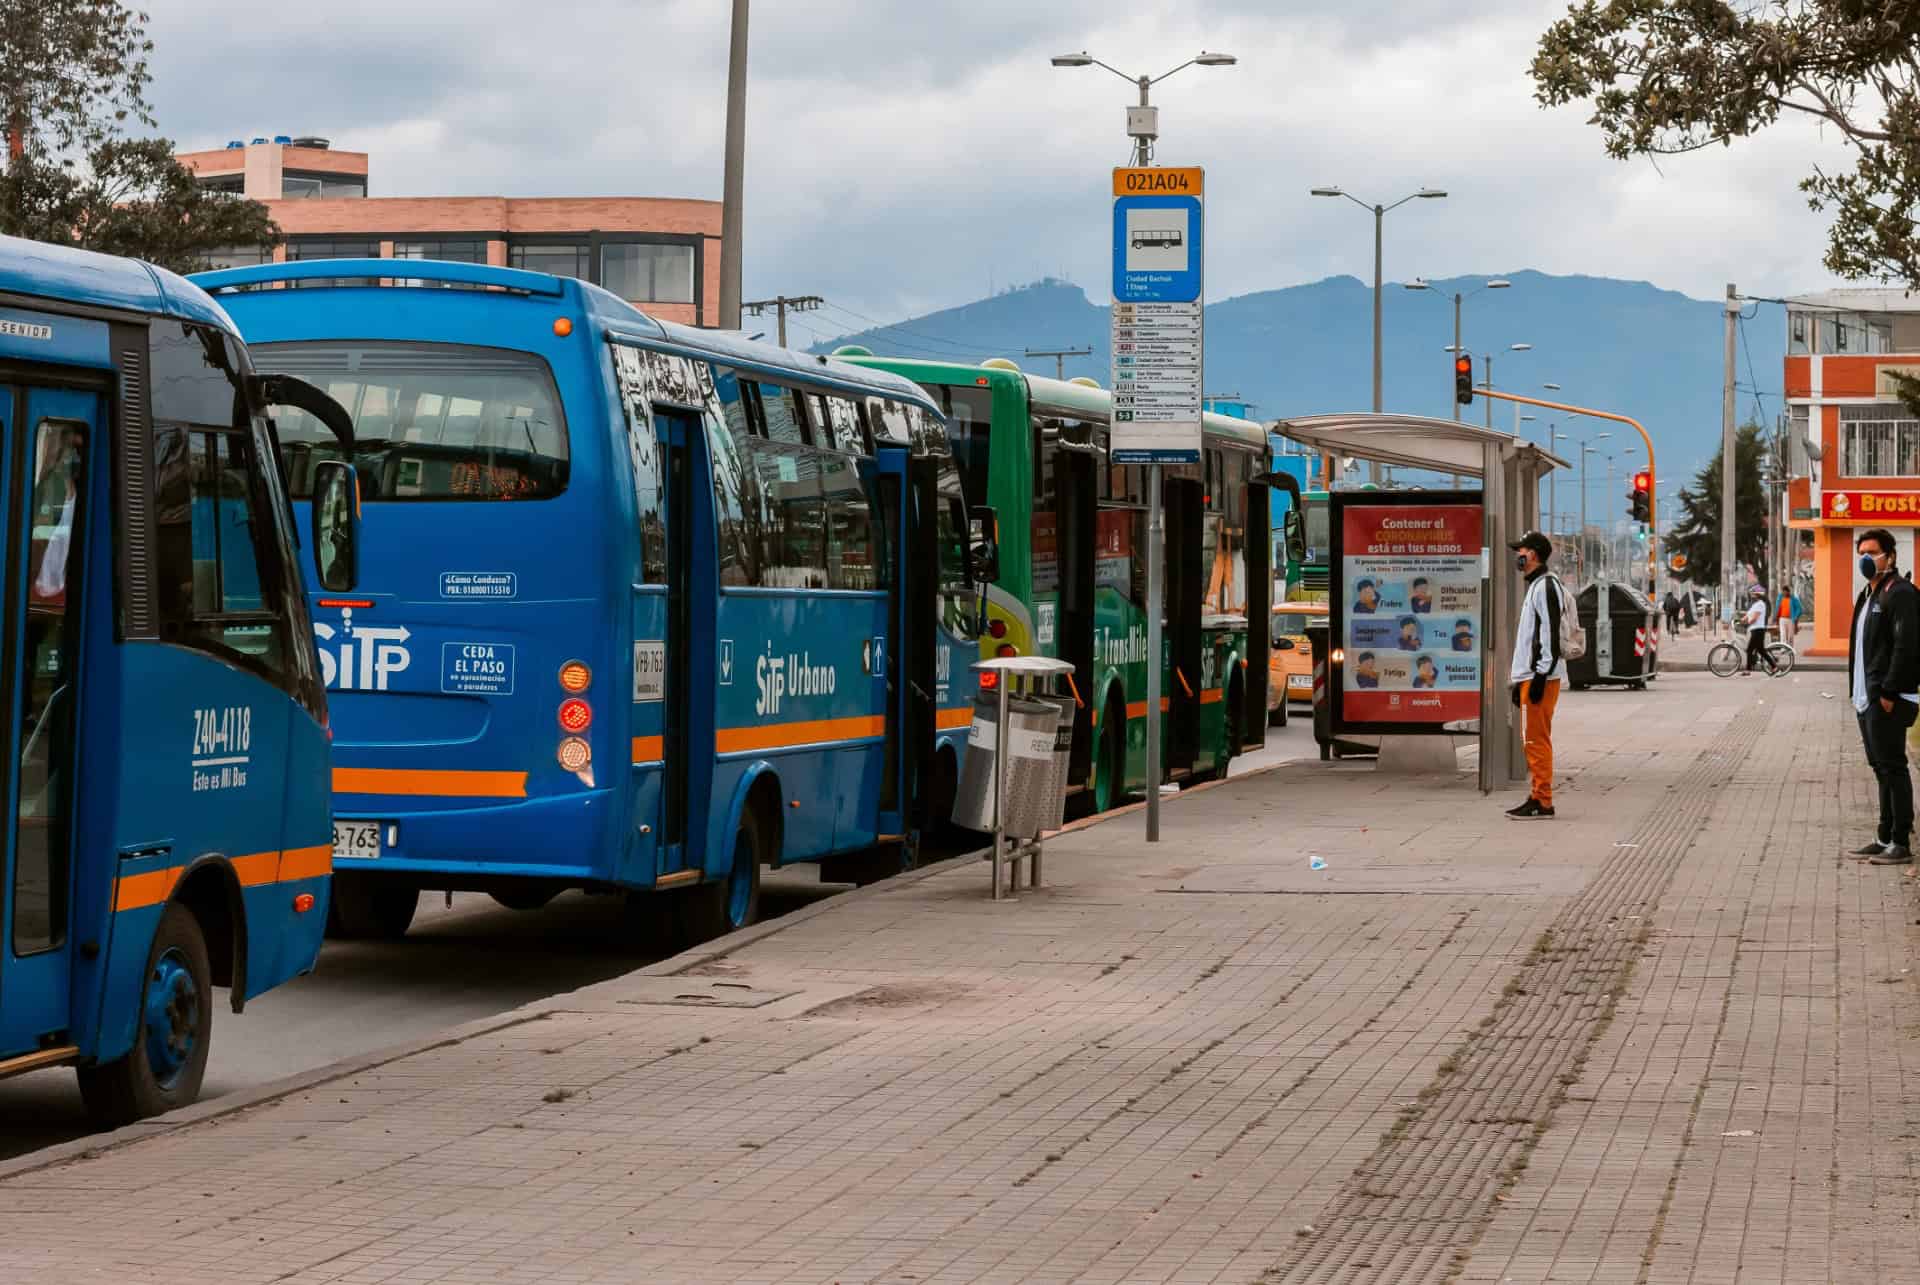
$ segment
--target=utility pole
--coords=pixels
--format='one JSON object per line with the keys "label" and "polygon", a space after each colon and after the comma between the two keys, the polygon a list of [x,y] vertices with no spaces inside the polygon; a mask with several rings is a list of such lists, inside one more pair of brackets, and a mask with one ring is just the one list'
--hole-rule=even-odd
{"label": "utility pole", "polygon": [[1023,350],[1027,358],[1052,357],[1056,362],[1056,378],[1064,380],[1064,360],[1068,357],[1090,357],[1092,350],[1088,347],[1050,350],[1037,350],[1030,348]]}
{"label": "utility pole", "polygon": [[1740,307],[1736,286],[1730,283],[1726,288],[1724,331],[1724,369],[1722,447],[1723,459],[1721,509],[1721,618],[1730,622],[1734,604],[1736,556],[1735,546],[1736,534],[1736,367],[1735,363],[1736,333]]}
{"label": "utility pole", "polygon": [[749,0],[733,0],[732,10],[724,149],[719,328],[737,330],[741,327],[743,234],[744,154]]}
{"label": "utility pole", "polygon": [[787,313],[789,309],[798,312],[815,310],[824,303],[823,297],[815,295],[789,297],[784,295],[768,300],[745,302],[739,305],[747,314],[758,317],[768,308],[776,309],[778,342],[781,347],[787,347]]}

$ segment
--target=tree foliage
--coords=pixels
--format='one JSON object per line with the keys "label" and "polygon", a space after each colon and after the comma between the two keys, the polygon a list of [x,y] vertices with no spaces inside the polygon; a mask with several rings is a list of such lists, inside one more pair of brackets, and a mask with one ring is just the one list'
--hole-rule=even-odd
{"label": "tree foliage", "polygon": [[207,252],[218,247],[241,246],[269,248],[279,240],[279,230],[263,203],[201,189],[190,172],[175,159],[169,139],[125,140],[113,139],[94,147],[84,168],[74,169],[30,158],[11,167],[0,179],[0,232],[147,260],[186,274],[209,266]]}
{"label": "tree foliage", "polygon": [[1543,35],[1532,68],[1537,100],[1545,107],[1590,100],[1609,155],[1621,158],[1688,152],[1751,136],[1789,116],[1809,117],[1831,126],[1852,149],[1853,169],[1834,173],[1816,166],[1800,185],[1813,208],[1833,213],[1825,264],[1843,278],[1874,277],[1920,287],[1920,246],[1912,213],[1920,199],[1920,5],[1910,0],[1581,0]]}
{"label": "tree foliage", "polygon": [[8,135],[10,156],[53,157],[68,165],[122,133],[130,123],[154,125],[144,94],[149,78],[147,58],[153,47],[145,32],[147,16],[113,0],[0,0],[0,125]]}
{"label": "tree foliage", "polygon": [[[1678,495],[1682,516],[1663,539],[1665,554],[1684,553],[1688,564],[1678,575],[1689,582],[1711,586],[1719,581],[1721,550],[1721,505],[1723,450],[1719,450]],[[1763,583],[1768,583],[1766,503],[1761,482],[1761,466],[1767,447],[1762,426],[1750,422],[1737,431],[1735,446],[1736,560],[1753,567]]]}

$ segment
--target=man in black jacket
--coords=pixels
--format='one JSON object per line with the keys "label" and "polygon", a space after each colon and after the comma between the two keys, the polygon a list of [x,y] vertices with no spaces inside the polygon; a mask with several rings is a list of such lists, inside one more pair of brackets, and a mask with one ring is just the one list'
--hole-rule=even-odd
{"label": "man in black jacket", "polygon": [[1859,568],[1868,583],[1856,599],[1850,633],[1849,666],[1852,696],[1869,764],[1878,780],[1879,816],[1876,839],[1851,853],[1876,865],[1911,864],[1910,842],[1914,816],[1913,794],[1906,756],[1906,733],[1920,713],[1920,617],[1920,591],[1897,570],[1895,538],[1885,529],[1868,529],[1856,538]]}

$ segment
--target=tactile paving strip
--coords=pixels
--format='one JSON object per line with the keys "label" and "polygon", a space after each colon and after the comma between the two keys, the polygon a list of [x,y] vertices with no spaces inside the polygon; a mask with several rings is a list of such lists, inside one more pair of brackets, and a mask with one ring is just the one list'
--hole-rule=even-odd
{"label": "tactile paving strip", "polygon": [[1262,1274],[1264,1282],[1442,1282],[1463,1267],[1502,1189],[1517,1175],[1568,1085],[1572,1083],[1643,946],[1653,912],[1711,809],[1713,796],[1729,781],[1765,728],[1771,710],[1757,705],[1741,713],[1686,769],[1657,808],[1543,935],[1478,1031],[1441,1064],[1441,1072],[1298,1241],[1293,1256]]}

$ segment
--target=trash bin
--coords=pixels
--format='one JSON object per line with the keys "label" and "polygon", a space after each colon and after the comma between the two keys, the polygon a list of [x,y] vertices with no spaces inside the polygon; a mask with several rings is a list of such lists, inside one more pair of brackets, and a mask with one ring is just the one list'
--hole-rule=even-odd
{"label": "trash bin", "polygon": [[1583,658],[1568,661],[1568,685],[1575,690],[1602,684],[1642,687],[1657,670],[1658,608],[1643,592],[1621,582],[1592,582],[1575,595],[1576,613],[1589,641]]}
{"label": "trash bin", "polygon": [[[1002,832],[1015,839],[1034,839],[1044,828],[1057,828],[1063,816],[1067,756],[1058,747],[1062,707],[1054,701],[1028,697],[1008,697],[1008,737],[1012,759],[1004,784]],[[953,817],[957,825],[984,832],[994,830],[995,777],[1001,752],[997,729],[998,696],[990,694],[975,697],[972,726],[957,788]],[[1067,724],[1070,749],[1071,723]]]}

